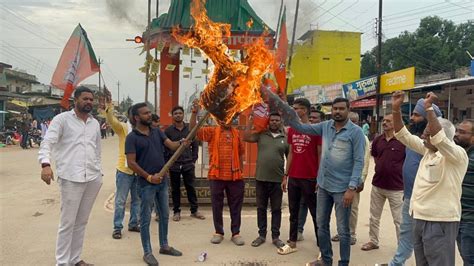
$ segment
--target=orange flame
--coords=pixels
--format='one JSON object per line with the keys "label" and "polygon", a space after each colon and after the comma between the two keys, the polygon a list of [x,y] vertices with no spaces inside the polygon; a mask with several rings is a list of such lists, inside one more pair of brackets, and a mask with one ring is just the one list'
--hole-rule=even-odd
{"label": "orange flame", "polygon": [[256,103],[261,102],[260,90],[261,82],[263,75],[271,69],[273,58],[273,54],[266,48],[262,37],[256,42],[246,47],[247,57],[240,62],[235,61],[227,54],[228,48],[223,42],[223,37],[230,37],[231,24],[227,24],[214,22],[209,19],[205,7],[205,0],[193,0],[191,8],[191,15],[194,19],[195,23],[191,30],[184,35],[179,28],[173,28],[172,33],[173,37],[179,42],[193,48],[199,48],[211,59],[215,66],[213,73],[201,96],[200,104],[206,108],[218,122],[230,124],[235,115],[241,112]]}

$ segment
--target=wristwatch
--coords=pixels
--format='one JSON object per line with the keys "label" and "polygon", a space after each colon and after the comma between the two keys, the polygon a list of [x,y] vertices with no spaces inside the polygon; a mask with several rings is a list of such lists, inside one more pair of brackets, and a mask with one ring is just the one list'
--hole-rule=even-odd
{"label": "wristwatch", "polygon": [[349,190],[356,191],[357,189],[357,187],[353,186],[349,186]]}

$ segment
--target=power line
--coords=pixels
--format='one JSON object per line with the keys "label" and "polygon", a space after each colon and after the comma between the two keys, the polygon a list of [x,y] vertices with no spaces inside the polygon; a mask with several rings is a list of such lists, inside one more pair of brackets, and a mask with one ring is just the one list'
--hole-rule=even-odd
{"label": "power line", "polygon": [[[414,17],[416,18],[405,19],[407,20],[401,20],[391,23],[388,24],[390,25],[395,25],[403,23],[409,21],[417,20],[421,18],[417,17]],[[439,15],[453,12],[454,11],[460,11],[460,9],[454,9],[452,10],[448,10],[444,12],[440,12],[435,14],[431,14],[434,15],[439,16]],[[466,14],[473,14],[470,12],[468,13]]]}
{"label": "power line", "polygon": [[[54,70],[55,68],[52,66],[33,56],[29,55],[29,54],[22,51],[23,52],[18,54],[28,60],[30,60],[32,58],[42,63],[49,68]],[[14,52],[17,52],[14,50],[19,50],[17,49],[16,49],[4,41],[2,40],[0,40],[4,45],[2,46],[5,48],[9,49]]]}
{"label": "power line", "polygon": [[[402,25],[394,27],[389,27],[385,29],[391,30],[400,28],[404,28],[416,25],[418,25],[421,23],[419,22],[415,23],[414,23],[406,25]],[[466,15],[473,14],[470,12],[465,13],[458,14],[451,16],[447,17],[443,17],[444,19],[458,17]]]}
{"label": "power line", "polygon": [[404,11],[393,13],[382,17],[385,19],[392,18],[392,17],[396,17],[400,14],[404,14],[402,16],[409,14],[412,12],[420,10],[431,9],[436,6],[442,5],[446,3],[445,2],[434,4],[433,5],[427,6],[422,7],[409,10],[410,11]]}
{"label": "power line", "polygon": [[[361,0],[356,0],[356,2],[355,2],[347,7],[347,8],[344,9],[335,16],[338,16],[345,12],[359,2]],[[322,23],[320,24],[322,25],[318,25],[321,27],[332,20],[333,19],[335,18],[333,17],[334,18],[330,18],[330,19]]]}
{"label": "power line", "polygon": [[39,29],[45,33],[46,33],[49,35],[53,35],[59,39],[63,39],[54,32],[50,31],[46,29],[42,26],[32,21],[26,17],[16,12],[9,8],[5,5],[4,4],[0,4],[0,8],[1,7],[8,12],[13,15],[18,19],[30,25],[35,27],[35,30]]}
{"label": "power line", "polygon": [[52,41],[42,36],[37,33],[26,28],[18,24],[8,20],[4,18],[0,18],[2,20],[9,23],[34,35],[39,38],[57,46],[59,44]]}

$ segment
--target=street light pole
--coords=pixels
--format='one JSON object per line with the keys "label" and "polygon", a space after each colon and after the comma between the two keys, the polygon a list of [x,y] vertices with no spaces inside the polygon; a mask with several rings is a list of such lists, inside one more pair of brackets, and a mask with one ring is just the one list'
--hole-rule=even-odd
{"label": "street light pole", "polygon": [[377,64],[376,62],[377,70],[377,78],[376,99],[376,133],[378,133],[380,128],[379,121],[379,114],[380,110],[379,109],[381,96],[380,98],[381,77],[382,71],[382,4],[383,0],[379,0],[379,4],[378,25],[378,30],[377,34],[378,36],[377,57]]}

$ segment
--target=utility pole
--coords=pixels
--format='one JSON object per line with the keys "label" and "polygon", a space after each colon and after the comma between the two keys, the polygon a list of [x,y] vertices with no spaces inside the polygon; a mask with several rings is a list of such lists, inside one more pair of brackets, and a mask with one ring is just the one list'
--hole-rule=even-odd
{"label": "utility pole", "polygon": [[[159,113],[158,106],[158,83],[158,77],[159,75],[158,72],[155,80],[154,83],[154,101],[155,113],[157,114]],[[159,14],[159,0],[156,0],[156,18],[158,18]],[[157,58],[158,54],[157,47],[155,49],[155,61]],[[158,70],[159,72],[159,67]]]}
{"label": "utility pole", "polygon": [[120,110],[120,81],[117,81],[117,87],[118,93],[117,97],[119,112]]}
{"label": "utility pole", "polygon": [[99,86],[99,92],[101,92],[101,81],[102,77],[101,72],[101,65],[103,62],[99,56],[98,60],[99,72],[99,84],[98,82]]}
{"label": "utility pole", "polygon": [[145,91],[145,100],[146,104],[148,101],[149,81],[149,75],[150,65],[148,61],[147,61],[150,56],[150,46],[149,48],[150,42],[149,37],[151,17],[151,0],[148,0],[148,17],[146,35],[146,40],[145,47],[147,51],[146,54],[146,72]]}
{"label": "utility pole", "polygon": [[376,62],[377,70],[377,78],[376,99],[376,133],[380,132],[379,131],[380,126],[379,121],[379,109],[381,97],[380,96],[381,77],[382,71],[382,4],[383,0],[379,0],[379,11],[377,23],[378,24],[377,29],[378,42],[377,51],[377,64]]}
{"label": "utility pole", "polygon": [[[292,40],[290,48],[290,54],[287,67],[287,72],[289,73],[290,71],[292,59],[294,45],[296,32],[298,15],[299,6],[300,0],[297,0],[296,5],[296,9],[294,22],[292,36]],[[287,76],[285,90],[285,95],[287,94],[289,78]]]}

